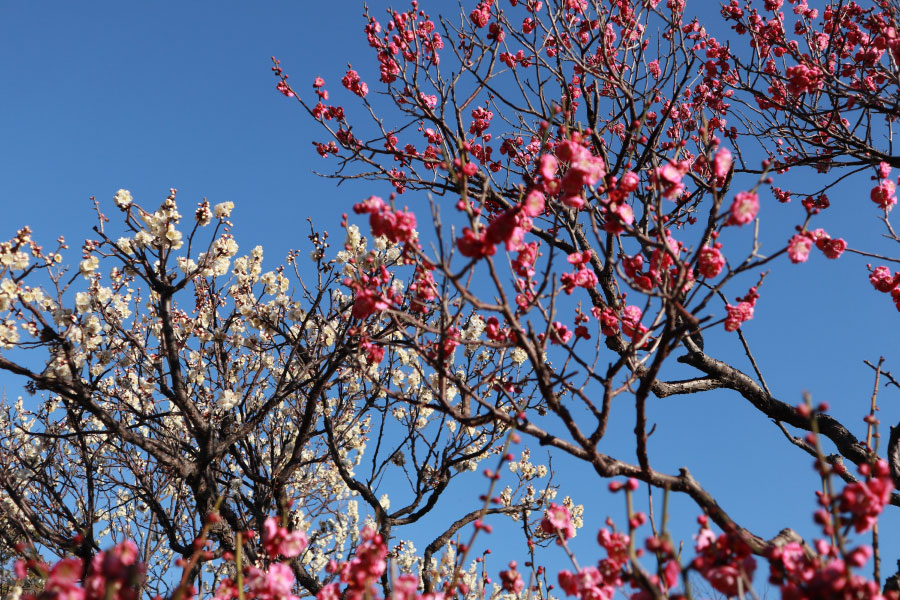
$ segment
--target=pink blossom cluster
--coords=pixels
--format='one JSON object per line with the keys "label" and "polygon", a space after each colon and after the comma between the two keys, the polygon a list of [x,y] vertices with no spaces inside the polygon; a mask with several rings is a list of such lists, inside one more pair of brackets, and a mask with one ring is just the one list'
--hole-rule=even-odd
{"label": "pink blossom cluster", "polygon": [[[462,255],[476,260],[496,254],[496,245],[503,243],[508,251],[519,251],[526,247],[524,240],[525,234],[530,231],[533,223],[532,218],[537,217],[544,212],[545,204],[543,194],[536,190],[527,195],[524,202],[508,209],[492,217],[487,228],[480,228],[476,231],[468,227],[464,228],[461,237],[457,239],[457,246]],[[464,210],[467,206],[460,202],[459,207]]]}
{"label": "pink blossom cluster", "polygon": [[511,68],[516,68],[517,64],[525,68],[531,66],[532,58],[525,55],[524,51],[520,49],[514,55],[508,52],[504,52],[499,55],[499,60]]}
{"label": "pink blossom cluster", "polygon": [[[620,571],[617,569],[611,572],[605,572],[594,566],[587,566],[574,573],[564,569],[558,573],[558,581],[560,586],[566,594],[584,600],[604,600],[613,598],[617,589],[621,584]],[[605,575],[612,575],[611,579]]]}
{"label": "pink blossom cluster", "polygon": [[287,558],[292,558],[301,554],[306,548],[308,544],[308,538],[305,532],[297,530],[291,531],[284,527],[279,525],[277,520],[273,517],[268,517],[264,522],[262,538],[263,546],[271,558],[278,558],[279,556]]}
{"label": "pink blossom cluster", "polygon": [[338,582],[332,582],[322,588],[316,596],[317,600],[338,600],[344,598],[348,600],[361,600],[365,598],[377,598],[375,584],[385,572],[387,565],[386,561],[388,550],[381,535],[368,526],[361,534],[362,541],[357,548],[353,558],[340,564],[333,561],[329,565],[328,569],[333,573],[338,573],[340,582],[346,585],[342,593]]}
{"label": "pink blossom cluster", "polygon": [[822,228],[811,231],[803,231],[795,235],[789,240],[787,250],[791,262],[796,263],[807,262],[811,248],[814,244],[828,259],[836,259],[840,257],[846,249],[847,245],[846,241],[841,238],[831,238]]}
{"label": "pink blossom cluster", "polygon": [[[412,574],[403,574],[396,577],[393,583],[393,590],[391,600],[444,600],[445,596],[443,592],[420,593],[418,589],[419,585],[419,576]],[[378,600],[376,595],[372,600]]]}
{"label": "pink blossom cluster", "polygon": [[488,240],[484,227],[478,231],[473,230],[469,227],[465,227],[460,238],[457,239],[457,247],[462,255],[477,260],[481,258],[494,255],[496,252],[496,246]]}
{"label": "pink blossom cluster", "polygon": [[686,160],[676,161],[672,160],[666,164],[651,171],[650,178],[651,184],[657,189],[665,199],[672,200],[677,200],[684,193],[685,187],[683,181],[684,174],[687,174],[690,168],[690,161]]}
{"label": "pink blossom cluster", "polygon": [[890,174],[891,168],[887,163],[881,162],[878,169],[879,173],[879,184],[870,191],[871,200],[888,213],[897,202],[896,191],[896,184],[890,178]]}
{"label": "pink blossom cluster", "polygon": [[[876,290],[886,293],[892,293],[900,284],[900,272],[896,273],[892,275],[890,269],[885,266],[879,266],[871,270],[869,277],[870,282]],[[868,265],[870,269],[872,265]]]}
{"label": "pink blossom cluster", "polygon": [[560,544],[564,541],[575,536],[575,528],[570,511],[567,506],[552,502],[545,512],[544,516],[540,523],[540,529],[545,535],[557,537]]}
{"label": "pink blossom cluster", "polygon": [[787,86],[788,91],[794,95],[799,95],[805,93],[812,93],[818,90],[822,87],[824,72],[818,67],[801,64],[788,67],[785,74],[788,81]]}
{"label": "pink blossom cluster", "polygon": [[426,264],[417,266],[412,282],[409,287],[409,291],[414,295],[410,302],[410,310],[417,312],[421,312],[425,310],[426,304],[436,300],[439,294],[437,286],[433,274],[434,266],[427,262]]}
{"label": "pink blossom cluster", "polygon": [[362,81],[356,70],[349,69],[341,80],[344,87],[359,96],[364,98],[368,93],[368,85]]}
{"label": "pink blossom cluster", "polygon": [[449,327],[442,339],[438,338],[429,342],[424,355],[430,360],[440,364],[451,359],[455,348],[460,345],[460,334],[458,328],[454,327]]}
{"label": "pink blossom cluster", "polygon": [[[670,230],[666,230],[659,237],[659,245],[655,246],[650,254],[650,258],[647,262],[642,254],[622,257],[622,265],[625,275],[631,280],[631,284],[636,288],[643,291],[649,291],[666,282],[671,286],[672,282],[677,281],[682,272],[682,264],[680,260],[680,255],[684,249],[682,243],[673,238]],[[690,281],[693,277],[693,273],[687,269],[683,274]],[[644,272],[645,261],[647,268]]]}
{"label": "pink blossom cluster", "polygon": [[372,274],[361,274],[357,279],[345,278],[343,283],[354,291],[354,302],[351,314],[358,319],[365,319],[374,314],[388,309],[394,304],[400,304],[402,299],[399,294],[389,295],[384,291],[384,287],[391,281],[391,277],[384,265],[381,265],[378,271]]}
{"label": "pink blossom cluster", "polygon": [[612,307],[601,308],[593,307],[590,312],[599,322],[602,334],[608,336],[617,335],[620,330],[635,342],[641,341],[650,330],[641,323],[642,311],[638,306],[628,305],[621,309],[621,318]]}
{"label": "pink blossom cluster", "polygon": [[699,519],[702,528],[696,538],[695,548],[697,555],[691,564],[710,584],[716,590],[730,597],[738,595],[741,590],[749,590],[756,567],[756,562],[751,553],[749,546],[737,535],[726,533],[721,534],[717,537],[708,526],[708,518],[702,515]]}
{"label": "pink blossom cluster", "polygon": [[146,571],[145,565],[138,560],[138,550],[134,542],[127,540],[106,551],[102,551],[94,555],[86,571],[82,559],[73,557],[60,560],[51,567],[36,560],[20,560],[15,563],[15,574],[20,579],[24,579],[30,569],[45,578],[44,589],[40,596],[25,595],[22,600],[137,600],[139,589]]}
{"label": "pink blossom cluster", "polygon": [[[289,565],[279,562],[271,563],[266,570],[252,565],[245,568],[244,577],[247,595],[255,600],[299,600],[298,596],[292,593],[295,582],[295,576]],[[235,584],[228,585],[224,582],[217,590],[213,600],[238,600],[241,595]]]}
{"label": "pink blossom cluster", "polygon": [[[558,572],[558,582],[567,595],[584,600],[607,600],[615,597],[617,591],[625,585],[626,566],[631,559],[630,551],[631,537],[627,534],[604,528],[598,532],[597,542],[606,552],[606,557],[599,560],[595,566],[580,567],[576,573],[566,570]],[[640,583],[634,578],[630,578],[630,585],[638,591],[628,596],[633,600],[648,600],[658,597],[682,598],[682,595],[668,595],[678,584],[681,567],[676,557],[673,545],[667,540],[652,536],[646,540],[647,550],[653,552],[660,561],[660,573],[647,576],[647,581]],[[624,482],[612,482],[609,487],[611,491],[625,490],[630,494],[638,488],[638,481],[632,478]],[[632,532],[647,522],[646,514],[638,512],[631,517],[629,523]],[[644,551],[637,549],[634,555],[640,557]],[[607,523],[612,526],[611,520],[607,519]],[[651,589],[644,588],[647,583]]]}
{"label": "pink blossom cluster", "polygon": [[473,120],[469,128],[469,133],[479,136],[484,134],[484,133],[489,127],[494,115],[493,112],[485,107],[478,107],[471,112]]}
{"label": "pink blossom cluster", "polygon": [[812,234],[817,248],[829,259],[838,259],[847,248],[847,242],[841,238],[832,238],[822,229],[816,229]]}
{"label": "pink blossom cluster", "polygon": [[366,337],[366,338],[360,340],[359,347],[365,354],[367,364],[378,364],[383,360],[385,352],[384,347],[373,342]]}
{"label": "pink blossom cluster", "polygon": [[404,243],[412,241],[415,231],[416,219],[414,214],[406,210],[400,211],[394,210],[378,196],[371,196],[364,201],[356,204],[353,208],[355,213],[360,214],[368,213],[370,217],[370,226],[373,234],[377,236],[383,236],[393,243]]}
{"label": "pink blossom cluster", "polygon": [[540,253],[538,251],[540,243],[535,241],[526,244],[520,248],[516,257],[512,264],[514,270],[519,277],[524,278],[531,278],[535,273],[534,266]]}
{"label": "pink blossom cluster", "polygon": [[723,180],[728,174],[731,168],[733,160],[731,152],[726,148],[722,147],[715,153],[713,160],[713,175],[719,180]]}
{"label": "pink blossom cluster", "polygon": [[893,300],[898,311],[900,311],[900,281],[900,272],[896,273],[892,275],[890,269],[885,266],[881,266],[871,269],[871,265],[867,265],[871,271],[869,277],[870,282],[876,290],[886,293],[890,293]]}
{"label": "pink blossom cluster", "polygon": [[637,174],[628,170],[619,181],[615,178],[610,178],[610,187],[608,195],[608,201],[603,204],[603,212],[605,219],[604,229],[609,233],[620,234],[634,222],[634,212],[628,201],[629,195],[637,189],[639,184],[639,178]]}
{"label": "pink blossom cluster", "polygon": [[847,560],[840,558],[838,549],[820,540],[816,544],[818,556],[809,556],[802,545],[796,542],[789,542],[782,547],[774,548],[768,556],[770,571],[769,582],[780,587],[782,598],[786,600],[850,600],[860,598],[872,600],[884,600],[897,595],[882,596],[877,582],[869,580],[852,572],[850,567],[862,567],[873,553],[871,547],[860,546],[847,553]]}
{"label": "pink blossom cluster", "polygon": [[[584,206],[583,190],[585,186],[591,187],[597,184],[606,173],[606,167],[602,158],[593,155],[578,132],[573,132],[569,139],[564,140],[557,145],[556,152],[556,158],[569,166],[558,185],[560,190],[560,200],[564,205],[579,209]],[[552,177],[546,177],[552,170],[553,164],[548,159],[548,164],[542,166],[542,173],[545,177],[547,186],[551,188],[556,187],[556,180]]]}
{"label": "pink blossom cluster", "polygon": [[623,333],[636,342],[643,338],[650,330],[640,322],[644,313],[638,306],[632,305],[628,305],[622,311],[621,323]]}
{"label": "pink blossom cluster", "polygon": [[470,19],[477,28],[482,28],[488,24],[491,16],[491,8],[494,0],[482,0],[470,14]]}
{"label": "pink blossom cluster", "polygon": [[704,277],[711,279],[719,275],[726,263],[725,258],[721,251],[722,244],[717,242],[712,246],[703,248],[698,252],[697,269],[699,274]]}
{"label": "pink blossom cluster", "polygon": [[273,65],[272,70],[278,81],[276,85],[277,90],[286,97],[290,98],[296,96],[286,81],[289,77],[280,66],[280,61],[273,56],[272,59]]}
{"label": "pink blossom cluster", "polygon": [[316,148],[317,153],[323,158],[327,158],[331,154],[335,154],[339,151],[336,143],[337,142],[331,141],[326,144],[325,143],[313,142]]}
{"label": "pink blossom cluster", "polygon": [[518,595],[524,590],[525,584],[521,574],[517,569],[517,562],[512,560],[509,564],[509,569],[500,572],[501,587],[506,591]]}
{"label": "pink blossom cluster", "polygon": [[[569,328],[569,327],[560,321],[556,321],[551,324],[550,331],[550,339],[552,344],[567,344],[571,339],[574,333]],[[539,337],[540,340],[544,340],[542,333]]]}
{"label": "pink blossom cluster", "polygon": [[878,460],[873,466],[863,463],[858,468],[860,475],[866,478],[846,485],[838,499],[838,509],[853,526],[858,534],[870,530],[876,523],[878,517],[889,502],[894,488],[893,482],[888,465],[884,460]]}
{"label": "pink blossom cluster", "polygon": [[741,324],[753,318],[755,304],[759,296],[758,292],[756,287],[751,287],[746,296],[737,299],[738,303],[735,305],[727,304],[726,309],[728,313],[724,323],[724,327],[726,331],[735,331],[740,328]]}
{"label": "pink blossom cluster", "polygon": [[418,10],[418,4],[413,1],[411,10],[405,12],[395,11],[391,12],[391,19],[384,27],[372,16],[364,29],[369,45],[377,50],[377,59],[379,63],[380,79],[383,83],[393,83],[402,70],[397,59],[401,58],[408,62],[415,62],[421,57],[426,64],[439,65],[439,52],[443,47],[443,38],[436,30],[434,22],[422,11]]}
{"label": "pink blossom cluster", "polygon": [[889,292],[897,310],[900,311],[900,287],[897,286],[900,284],[900,273],[894,274],[892,277],[890,271],[887,267],[881,266],[873,270],[869,276],[870,281],[877,290],[885,292]]}
{"label": "pink blossom cluster", "polygon": [[314,118],[318,120],[333,120],[343,121],[345,117],[343,108],[339,106],[330,106],[326,105],[322,102],[318,102],[311,112]]}
{"label": "pink blossom cluster", "polygon": [[568,262],[576,267],[575,271],[571,273],[563,273],[560,277],[560,281],[566,294],[571,294],[577,286],[587,289],[592,289],[597,285],[598,281],[596,276],[590,266],[590,262],[592,255],[592,251],[587,251],[573,253],[568,256]]}
{"label": "pink blossom cluster", "polygon": [[800,263],[808,260],[809,253],[814,242],[812,238],[805,233],[796,234],[789,240],[787,250],[788,256],[792,263]]}
{"label": "pink blossom cluster", "polygon": [[801,201],[801,203],[807,210],[811,214],[816,214],[823,209],[827,209],[830,205],[830,201],[826,193],[822,193],[817,196],[808,196]]}
{"label": "pink blossom cluster", "polygon": [[599,320],[602,334],[609,336],[617,334],[619,330],[619,318],[615,311],[609,307],[605,307],[595,314],[596,318]]}
{"label": "pink blossom cluster", "polygon": [[516,341],[515,333],[510,330],[509,327],[501,327],[498,319],[494,316],[490,316],[486,321],[485,332],[486,337],[495,342]]}

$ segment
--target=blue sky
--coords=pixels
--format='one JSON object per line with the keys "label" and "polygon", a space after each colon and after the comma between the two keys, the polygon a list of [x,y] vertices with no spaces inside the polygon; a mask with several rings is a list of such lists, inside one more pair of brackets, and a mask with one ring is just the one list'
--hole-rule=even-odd
{"label": "blue sky", "polygon": [[287,247],[295,226],[301,226],[307,216],[334,220],[335,211],[322,210],[340,195],[331,184],[310,175],[312,152],[308,120],[274,91],[274,79],[269,69],[271,55],[281,56],[304,89],[317,73],[344,73],[347,53],[359,55],[366,42],[360,37],[362,5],[332,4],[331,10],[310,8],[314,3],[272,3],[265,6],[237,3],[164,3],[145,8],[110,1],[85,4],[52,3],[39,9],[27,4],[6,4],[2,10],[3,49],[0,63],[7,91],[2,100],[2,164],[4,189],[2,234],[9,235],[19,223],[28,222],[46,234],[64,232],[73,242],[84,238],[92,194],[105,202],[120,186],[130,189],[138,200],[153,204],[164,198],[170,186],[178,189],[183,202],[193,204],[205,195],[213,202],[232,200],[240,207],[241,232],[257,231]]}
{"label": "blue sky", "polygon": [[[0,98],[0,238],[7,239],[26,223],[47,246],[62,233],[76,250],[93,225],[91,195],[106,203],[118,188],[129,188],[139,202],[154,206],[176,187],[183,207],[191,206],[205,196],[212,202],[234,201],[237,241],[245,248],[264,243],[271,266],[293,247],[306,247],[307,217],[338,235],[339,214],[370,192],[387,196],[391,190],[349,185],[340,188],[310,172],[324,166],[310,143],[318,134],[311,119],[275,91],[269,56],[276,55],[304,94],[315,76],[323,75],[335,91],[349,59],[374,88],[378,73],[362,32],[362,2],[339,0],[332,2],[174,2],[4,3],[0,11],[0,66],[4,92]],[[798,403],[805,389],[824,402],[862,437],[872,374],[862,361],[887,357],[887,368],[899,371],[893,328],[897,314],[887,297],[873,291],[866,281],[865,260],[850,255],[828,262],[815,250],[808,264],[795,266],[781,259],[764,286],[755,319],[744,328],[774,394],[787,402]],[[778,430],[733,393],[653,400],[650,419],[665,424],[650,442],[656,468],[672,472],[685,463],[738,520],[767,537],[790,525],[811,536],[816,484],[809,457],[789,445]],[[867,197],[870,183],[864,174],[841,188],[819,224],[861,250],[880,248],[877,212]],[[585,476],[586,468],[555,460],[565,480],[584,482],[565,490],[588,508],[591,519],[583,543],[586,554],[595,546],[589,543],[605,515],[622,516],[621,503],[607,504],[604,481]],[[798,202],[784,207],[765,194],[760,219],[776,241],[788,239],[802,218]],[[707,344],[749,371],[734,334],[709,334]],[[634,411],[623,405],[609,444],[628,444]],[[896,390],[881,393],[882,421],[897,423]],[[682,536],[691,535],[697,510],[680,498]],[[887,566],[900,555],[900,543],[883,538]],[[0,386],[14,396],[19,383],[0,374]],[[425,8],[453,10],[456,3],[426,2]],[[744,293],[755,280],[729,289],[729,297]],[[897,519],[888,515],[882,530],[896,529]],[[369,4],[377,12],[386,4],[380,0]]]}

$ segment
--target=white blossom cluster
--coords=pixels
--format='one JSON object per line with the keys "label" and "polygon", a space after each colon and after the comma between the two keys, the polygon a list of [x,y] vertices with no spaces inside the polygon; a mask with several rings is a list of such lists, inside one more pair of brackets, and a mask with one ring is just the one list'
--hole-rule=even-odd
{"label": "white blossom cluster", "polygon": [[[377,237],[370,248],[357,227],[348,225],[345,246],[308,287],[296,265],[266,269],[260,245],[242,256],[230,230],[234,203],[199,202],[192,227],[185,227],[173,189],[156,211],[144,210],[128,190],[119,190],[112,200],[123,216],[125,230],[86,241],[71,275],[60,246],[50,252],[35,245],[27,228],[0,246],[0,350],[24,351],[40,359],[25,366],[37,395],[0,406],[0,449],[14,467],[0,477],[0,488],[17,491],[22,501],[0,493],[0,512],[25,524],[28,509],[58,520],[90,520],[100,544],[130,538],[153,551],[147,561],[152,573],[162,576],[180,554],[173,542],[189,545],[199,530],[195,490],[183,473],[204,467],[233,513],[244,514],[255,501],[272,510],[275,500],[265,482],[291,464],[282,492],[292,503],[291,524],[308,532],[311,546],[299,559],[309,573],[322,574],[329,561],[347,559],[378,512],[402,511],[415,498],[415,480],[409,490],[378,483],[388,470],[394,479],[420,478],[430,494],[448,479],[478,470],[487,458],[498,458],[506,430],[465,426],[446,411],[480,410],[468,387],[483,393],[512,375],[504,372],[479,380],[471,374],[476,362],[450,357],[452,368],[442,374],[427,358],[427,348],[440,336],[416,326],[391,326],[387,316],[360,323],[352,317],[353,295],[340,281],[372,269],[399,264],[401,248]],[[526,451],[514,469],[521,483],[502,492],[503,505],[538,505],[553,491],[524,484],[546,475],[546,467],[531,465]],[[472,312],[458,332],[467,360],[479,355],[486,320]],[[396,540],[392,560],[399,572],[420,573],[425,566],[412,539]],[[386,350],[383,360],[370,360],[358,340],[374,339]],[[227,443],[207,465],[200,466],[200,440],[210,448]],[[454,556],[449,546],[438,563],[427,566],[449,574]],[[214,579],[228,575],[228,564],[217,560],[205,567]],[[375,506],[347,483],[364,482],[375,498]],[[95,490],[91,508],[80,485],[90,477]],[[42,497],[38,483],[59,490],[56,499]],[[398,294],[408,286],[396,275],[389,288]],[[426,327],[435,327],[435,317],[424,317]],[[509,365],[521,364],[513,348]]]}

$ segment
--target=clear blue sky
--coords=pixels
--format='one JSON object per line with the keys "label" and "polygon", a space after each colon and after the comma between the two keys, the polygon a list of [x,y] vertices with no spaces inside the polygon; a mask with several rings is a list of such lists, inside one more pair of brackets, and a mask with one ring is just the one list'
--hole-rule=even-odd
{"label": "clear blue sky", "polygon": [[[20,225],[29,224],[46,244],[62,233],[76,249],[93,224],[90,195],[107,202],[118,188],[129,188],[139,202],[155,206],[175,186],[185,208],[206,196],[211,202],[234,201],[237,239],[243,248],[265,244],[269,265],[281,260],[289,247],[305,247],[306,217],[338,234],[339,215],[368,193],[390,194],[388,189],[340,188],[310,172],[325,166],[310,143],[318,133],[298,107],[275,92],[269,56],[277,56],[304,94],[315,75],[325,76],[334,91],[350,60],[374,89],[377,85],[377,68],[362,34],[362,1],[336,0],[329,2],[88,2],[4,3],[0,11],[0,209],[0,238],[9,239]],[[887,297],[870,290],[863,260],[850,255],[828,263],[815,250],[808,264],[795,266],[779,260],[763,290],[755,319],[744,327],[774,394],[787,402],[798,403],[805,389],[818,401],[830,401],[835,413],[861,437],[873,377],[861,360],[887,356],[887,368],[900,372],[893,330],[898,316]],[[767,537],[790,525],[811,536],[815,484],[810,459],[785,441],[779,431],[734,394],[718,393],[653,401],[650,419],[663,425],[651,442],[656,468],[672,472],[685,463],[739,521]],[[859,249],[878,249],[877,212],[867,198],[870,181],[863,175],[831,196],[834,205],[818,224]],[[586,553],[593,550],[593,532],[607,514],[621,518],[621,503],[606,504],[605,481],[587,477],[565,491],[589,507],[590,524],[582,540]],[[802,218],[799,203],[782,206],[763,193],[762,223],[777,240],[786,241]],[[736,335],[708,335],[707,348],[750,369],[741,359]],[[623,405],[608,444],[630,443],[633,410]],[[881,395],[885,439],[888,423],[898,421],[897,395],[894,389]],[[697,510],[680,500],[683,511],[681,535],[690,536]],[[884,535],[886,569],[899,556],[900,544]],[[453,11],[456,3],[424,0],[427,9]],[[15,396],[19,383],[0,375],[0,385]],[[896,531],[898,520],[889,509],[882,531]],[[565,476],[585,471],[557,461]],[[742,295],[753,281],[731,289],[728,296]],[[369,4],[378,13],[386,3],[380,0]]]}

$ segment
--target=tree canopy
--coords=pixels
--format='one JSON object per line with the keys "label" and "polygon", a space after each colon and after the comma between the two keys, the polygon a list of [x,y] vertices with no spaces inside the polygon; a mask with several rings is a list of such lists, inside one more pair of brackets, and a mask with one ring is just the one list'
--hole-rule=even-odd
{"label": "tree canopy", "polygon": [[[886,323],[900,306],[891,210],[896,203],[892,130],[897,113],[900,4],[830,1],[820,9],[801,1],[732,2],[715,11],[680,0],[483,0],[456,14],[430,15],[425,4],[363,17],[370,54],[342,72],[295,84],[290,65],[271,59],[276,89],[319,126],[316,168],[338,183],[364,181],[375,194],[349,201],[335,237],[315,223],[303,224],[304,250],[292,251],[278,268],[263,267],[263,247],[243,251],[235,241],[240,205],[182,200],[174,188],[158,207],[123,190],[95,204],[96,225],[78,254],[61,238],[49,246],[26,226],[0,248],[0,369],[17,378],[32,395],[3,402],[0,424],[3,541],[67,557],[51,567],[34,555],[16,568],[45,578],[47,598],[189,596],[202,592],[225,598],[424,598],[570,595],[586,600],[610,598],[621,588],[633,598],[685,597],[696,580],[729,597],[750,595],[761,562],[785,598],[867,598],[899,591],[883,556],[876,521],[883,510],[900,505],[900,428],[879,435],[879,392],[899,385],[886,361],[836,351],[834,361],[870,359],[873,386],[847,422],[823,402],[790,397],[768,384],[745,328],[766,300],[766,279],[772,271],[803,268],[811,255],[860,263],[847,287],[859,294],[883,293]],[[731,510],[686,465],[674,472],[657,466],[679,450],[654,446],[651,437],[668,424],[654,415],[654,402],[727,391],[784,434],[784,453],[806,453],[822,480],[814,516],[821,540],[807,539],[795,530],[759,531]],[[580,462],[627,499],[624,519],[612,517],[598,535],[602,556],[575,556],[567,544],[592,506],[577,504],[536,448],[557,460]],[[670,495],[688,498],[701,518],[693,555],[682,551],[666,520]],[[855,202],[871,221],[867,235],[848,242],[840,228],[819,226],[833,204]],[[473,551],[503,519],[515,523],[522,536],[495,549],[509,568],[492,572]],[[486,478],[470,505],[438,503],[471,487],[475,470]],[[419,549],[405,531],[435,516],[440,523]],[[570,554],[571,570],[544,568],[556,544]],[[711,413],[689,436],[707,428],[740,427]],[[849,181],[861,191],[853,198],[828,198]],[[633,432],[626,446],[609,442],[612,428]],[[647,508],[634,506],[638,490],[650,494]]]}

